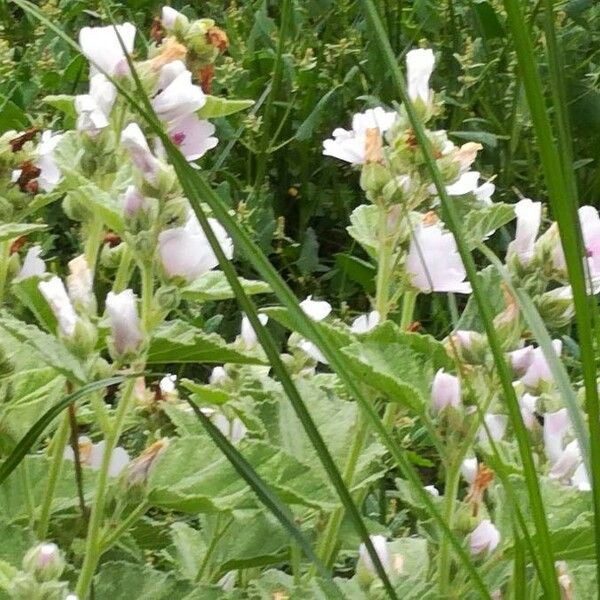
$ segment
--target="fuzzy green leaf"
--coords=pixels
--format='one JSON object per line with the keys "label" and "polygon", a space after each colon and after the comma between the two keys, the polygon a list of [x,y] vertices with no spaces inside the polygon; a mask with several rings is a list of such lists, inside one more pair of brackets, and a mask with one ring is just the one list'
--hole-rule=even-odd
{"label": "fuzzy green leaf", "polygon": [[198,110],[196,114],[203,119],[217,118],[226,116],[248,109],[254,104],[254,100],[230,99],[206,95],[206,102],[203,107]]}
{"label": "fuzzy green leaf", "polygon": [[[182,296],[186,299],[201,302],[216,301],[234,298],[235,294],[227,282],[227,279],[222,271],[210,271],[186,286],[181,290]],[[250,295],[271,293],[271,290],[268,284],[262,281],[250,280],[239,278],[239,282],[243,287],[246,294]]]}
{"label": "fuzzy green leaf", "polygon": [[8,241],[34,232],[43,230],[47,228],[46,224],[20,223],[9,223],[0,225],[0,242]]}

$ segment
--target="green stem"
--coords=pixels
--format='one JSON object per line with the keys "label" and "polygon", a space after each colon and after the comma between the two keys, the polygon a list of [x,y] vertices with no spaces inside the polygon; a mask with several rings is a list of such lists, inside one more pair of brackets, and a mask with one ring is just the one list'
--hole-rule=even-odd
{"label": "green stem", "polygon": [[47,535],[53,500],[57,482],[61,469],[63,461],[65,448],[68,440],[70,428],[69,416],[66,411],[63,419],[53,438],[52,445],[52,452],[50,469],[46,486],[44,497],[40,511],[40,516],[37,529],[37,535],[40,540],[44,540]]}
{"label": "green stem", "polygon": [[149,504],[145,502],[142,502],[117,525],[110,533],[104,535],[100,542],[100,554],[103,553],[115,544],[122,535],[140,518],[144,515],[149,508]]}
{"label": "green stem", "polygon": [[33,497],[29,474],[29,469],[27,461],[25,459],[19,466],[18,470],[20,482],[22,488],[25,496],[30,525],[33,525],[35,518],[35,503]]}
{"label": "green stem", "polygon": [[8,271],[8,267],[10,256],[10,249],[11,241],[0,242],[0,306],[3,304],[7,277]]}
{"label": "green stem", "polygon": [[134,378],[127,381],[117,409],[113,426],[109,434],[105,439],[106,443],[97,479],[94,501],[91,512],[86,542],[84,560],[76,588],[76,594],[81,600],[85,600],[95,571],[102,552],[101,539],[101,527],[104,511],[109,481],[108,471],[111,457],[122,431],[129,406],[133,397],[135,382]]}
{"label": "green stem", "polygon": [[388,213],[387,208],[383,203],[379,205],[378,220],[378,246],[377,267],[375,308],[379,314],[381,322],[385,321],[387,317],[389,309],[389,286],[391,273],[390,254],[390,250],[388,242]]}
{"label": "green stem", "polygon": [[210,561],[217,546],[223,535],[231,525],[235,519],[230,518],[221,529],[219,528],[220,524],[221,516],[219,513],[216,518],[214,533],[211,540],[209,547],[208,547],[195,579],[196,584],[202,581],[210,563]]}
{"label": "green stem", "polygon": [[152,265],[144,264],[140,265],[141,273],[142,295],[141,316],[142,324],[145,332],[149,334],[152,324],[153,292],[154,282]]}
{"label": "green stem", "polygon": [[129,245],[125,243],[123,250],[115,277],[112,290],[116,293],[122,292],[126,288],[131,276],[131,268],[133,259],[133,255]]}
{"label": "green stem", "polygon": [[87,263],[92,273],[96,272],[95,270],[98,252],[102,241],[103,227],[103,222],[97,218],[93,218],[88,225],[88,229],[85,242],[84,255]]}

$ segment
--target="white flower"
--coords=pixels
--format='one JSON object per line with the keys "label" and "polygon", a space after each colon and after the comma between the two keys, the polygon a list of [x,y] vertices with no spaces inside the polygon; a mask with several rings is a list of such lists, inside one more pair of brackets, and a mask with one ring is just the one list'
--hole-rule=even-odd
{"label": "white flower", "polygon": [[576,469],[582,461],[579,445],[577,440],[574,440],[568,443],[550,470],[549,476],[554,479],[567,480],[573,476]]}
{"label": "white flower", "polygon": [[[103,440],[94,445],[87,436],[80,436],[78,442],[79,455],[81,463],[95,470],[100,468],[106,448],[106,442]],[[129,463],[130,459],[126,450],[121,447],[116,447],[113,451],[111,455],[108,471],[109,477],[117,477]],[[68,460],[75,460],[73,449],[68,445],[64,452],[64,458]]]}
{"label": "white flower", "polygon": [[167,123],[189,115],[200,109],[206,102],[206,96],[200,87],[192,83],[192,75],[182,61],[172,61],[162,67],[159,78],[159,92],[152,100],[152,105],[159,118]]}
{"label": "white flower", "polygon": [[42,276],[46,271],[45,262],[40,257],[42,250],[41,246],[37,245],[29,249],[26,255],[21,268],[14,281],[19,281],[34,276]]}
{"label": "white flower", "polygon": [[453,157],[459,165],[460,171],[462,173],[466,172],[475,161],[478,153],[483,147],[481,144],[474,142],[467,142],[459,147]]}
{"label": "white flower", "polygon": [[[243,342],[246,349],[250,349],[254,348],[257,344],[257,336],[247,316],[243,314],[241,325],[241,338]],[[268,321],[268,316],[264,314],[259,314],[258,318],[261,324],[265,326]]]}
{"label": "white flower", "polygon": [[432,410],[437,414],[449,406],[456,408],[460,406],[461,400],[461,388],[459,379],[455,376],[444,372],[444,369],[439,369],[434,377],[431,390],[432,402]]}
{"label": "white flower", "polygon": [[243,439],[247,433],[247,429],[243,422],[239,418],[235,417],[231,420],[227,419],[222,413],[214,413],[211,418],[212,422],[227,439],[234,445]]}
{"label": "white flower", "polygon": [[439,497],[439,490],[433,485],[427,485],[429,486],[424,486],[424,488],[431,496],[435,497]]}
{"label": "white flower", "polygon": [[93,292],[93,277],[84,255],[81,255],[71,260],[68,264],[70,273],[67,277],[67,287],[69,296],[73,304],[87,310],[95,306],[95,300]]}
{"label": "white flower", "polygon": [[527,265],[532,259],[534,252],[534,245],[541,223],[542,206],[540,202],[534,202],[527,198],[519,201],[514,208],[517,220],[515,240],[511,244],[510,248],[516,255],[522,265]]}
{"label": "white flower", "polygon": [[62,281],[59,277],[54,276],[50,280],[39,282],[38,287],[40,291],[50,306],[58,322],[59,329],[64,336],[68,337],[72,337],[75,331],[78,318]]}
{"label": "white flower", "polygon": [[[381,535],[374,535],[369,536],[379,559],[386,572],[389,572],[391,567],[391,558],[386,538]],[[371,575],[378,575],[365,544],[360,544],[359,549],[359,561]]]}
{"label": "white flower", "polygon": [[127,289],[119,293],[109,292],[106,299],[106,311],[110,320],[112,341],[116,352],[120,355],[136,351],[142,341],[143,337],[140,328],[140,322],[137,310],[136,297],[131,289]]}
{"label": "white flower", "polygon": [[440,222],[429,225],[419,225],[414,230],[405,267],[412,280],[411,284],[423,292],[446,292],[471,293],[471,287],[469,283],[464,281],[466,272],[460,256],[457,250],[456,243],[452,234],[443,230]]}
{"label": "white flower", "polygon": [[160,168],[160,163],[156,157],[152,153],[145,137],[139,126],[135,123],[131,123],[124,128],[121,134],[121,142],[126,150],[128,151],[134,164],[148,182],[154,184]]}
{"label": "white flower", "polygon": [[124,214],[128,217],[133,217],[142,209],[146,208],[146,200],[140,191],[134,185],[129,185],[126,190],[122,200],[123,210]]}
{"label": "white flower", "polygon": [[218,385],[223,384],[231,380],[230,379],[226,372],[224,368],[220,366],[216,366],[218,367],[214,367],[209,377],[209,383],[214,385]]}
{"label": "white flower", "polygon": [[[188,220],[184,226],[162,231],[159,235],[159,252],[164,269],[168,276],[173,277],[177,276],[182,277],[188,281],[192,281],[218,266],[218,260],[211,247],[194,213],[190,211]],[[233,243],[224,229],[217,220],[209,217],[208,222],[221,248],[228,259],[233,257]]]}
{"label": "white flower", "polygon": [[566,408],[563,408],[551,413],[545,413],[544,418],[543,433],[545,453],[548,460],[551,465],[555,464],[559,459],[563,450],[563,440],[570,426],[570,419]]}
{"label": "white flower", "polygon": [[331,313],[332,309],[331,305],[325,301],[318,301],[312,300],[312,295],[310,295],[299,304],[305,314],[315,321],[319,321],[323,320]]}
{"label": "white flower", "polygon": [[101,71],[109,76],[128,73],[128,66],[119,37],[119,35],[128,54],[133,51],[136,29],[131,23],[124,23],[115,27],[111,25],[103,27],[84,27],[79,33],[79,42],[83,54],[91,62],[91,76]]}
{"label": "white flower", "polygon": [[160,380],[159,384],[159,388],[162,394],[168,395],[174,393],[176,389],[177,375],[172,374],[168,374]]}
{"label": "white flower", "polygon": [[478,182],[480,177],[480,173],[476,171],[468,171],[461,174],[455,182],[450,185],[446,186],[446,191],[448,195],[455,196],[459,196],[475,192],[478,188]]}
{"label": "white flower", "polygon": [[386,112],[381,106],[354,115],[352,121],[352,131],[338,128],[333,131],[333,138],[325,140],[323,144],[323,155],[331,156],[353,164],[361,164],[365,162],[367,130],[372,129],[378,129],[381,134],[387,131],[393,124],[397,116],[397,112]]}
{"label": "white flower", "polygon": [[172,8],[167,6],[162,7],[161,22],[164,28],[168,31],[173,30],[178,22],[182,23],[184,25],[189,23],[189,20],[183,14]]}
{"label": "white flower", "polygon": [[[493,441],[498,441],[502,439],[505,433],[508,422],[508,417],[505,415],[487,413],[484,417],[484,421],[491,437]],[[482,443],[488,440],[488,433],[485,427],[482,425],[478,433],[479,441]]]}
{"label": "white flower", "polygon": [[379,312],[375,310],[367,314],[361,315],[354,319],[351,325],[351,331],[355,333],[365,333],[372,330],[378,325],[380,321],[380,317]]}
{"label": "white flower", "polygon": [[461,465],[460,470],[463,477],[467,483],[472,484],[475,480],[478,470],[478,461],[476,457],[464,459]]}
{"label": "white flower", "polygon": [[591,491],[591,486],[584,463],[581,463],[577,468],[574,473],[571,479],[571,485],[572,485],[581,491]]}
{"label": "white flower", "polygon": [[103,73],[98,73],[90,79],[90,90],[88,94],[80,95],[76,96],[74,104],[78,116],[76,126],[79,131],[86,131],[93,135],[97,134],[100,130],[108,126],[109,123],[108,118],[112,109],[116,96],[116,89]]}
{"label": "white flower", "polygon": [[44,131],[41,136],[41,140],[36,151],[37,157],[34,164],[41,170],[40,175],[36,178],[41,189],[46,192],[51,192],[56,186],[61,178],[61,173],[55,160],[53,154],[59,142],[60,142],[64,134],[54,134],[50,131]]}
{"label": "white flower", "polygon": [[526,428],[530,430],[533,429],[537,421],[535,415],[538,397],[525,392],[519,400],[519,403],[522,417]]}
{"label": "white flower", "polygon": [[430,103],[431,92],[429,88],[429,80],[433,71],[435,59],[432,49],[416,49],[408,52],[406,56],[407,72],[407,85],[409,98],[414,102],[419,99],[426,104]]}
{"label": "white flower", "polygon": [[490,520],[486,519],[481,521],[479,525],[475,528],[469,536],[469,543],[472,556],[475,556],[485,552],[493,552],[499,544],[501,537],[498,530]]}
{"label": "white flower", "polygon": [[481,185],[472,191],[476,199],[480,202],[485,205],[490,205],[493,203],[491,198],[495,191],[495,185],[490,181],[486,181]]}
{"label": "white flower", "polygon": [[[538,347],[531,350],[531,361],[525,373],[520,380],[528,387],[534,388],[540,385],[540,383],[547,383],[553,381],[553,376],[545,357],[541,348]],[[561,340],[556,339],[552,341],[553,349],[556,355],[560,356],[562,348],[562,344]]]}
{"label": "white flower", "polygon": [[194,161],[200,158],[209,150],[215,147],[218,143],[218,138],[214,137],[215,129],[214,125],[208,121],[200,119],[194,114],[190,114],[174,121],[168,124],[167,132],[171,140],[179,149],[188,161]]}
{"label": "white flower", "polygon": [[323,364],[329,364],[328,361],[319,348],[312,342],[308,340],[303,338],[298,341],[298,347],[310,357],[314,360]]}

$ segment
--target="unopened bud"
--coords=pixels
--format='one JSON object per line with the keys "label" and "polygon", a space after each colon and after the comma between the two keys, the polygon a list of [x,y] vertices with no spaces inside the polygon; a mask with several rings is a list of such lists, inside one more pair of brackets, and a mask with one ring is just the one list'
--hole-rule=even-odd
{"label": "unopened bud", "polygon": [[23,560],[22,566],[24,571],[33,575],[40,582],[50,581],[59,578],[62,574],[65,566],[65,562],[57,545],[53,543],[41,543],[28,551]]}
{"label": "unopened bud", "polygon": [[127,469],[127,481],[129,486],[132,487],[145,484],[148,478],[151,469],[160,455],[168,446],[169,442],[168,438],[162,438],[149,447],[139,456],[130,463]]}
{"label": "unopened bud", "polygon": [[370,162],[363,165],[360,180],[360,186],[367,194],[370,199],[375,199],[381,194],[384,187],[391,178],[391,174],[385,166],[376,162]]}

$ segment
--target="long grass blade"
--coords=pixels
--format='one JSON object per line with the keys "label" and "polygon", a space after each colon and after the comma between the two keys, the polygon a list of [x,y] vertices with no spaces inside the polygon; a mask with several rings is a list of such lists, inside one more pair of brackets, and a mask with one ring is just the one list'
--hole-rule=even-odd
{"label": "long grass blade", "polygon": [[600,581],[600,406],[596,376],[595,351],[593,333],[593,297],[589,298],[587,292],[582,234],[577,212],[577,202],[573,187],[565,177],[563,168],[564,162],[555,143],[533,47],[524,17],[521,3],[517,0],[503,0],[521,72],[546,183],[551,207],[558,226],[574,300],[575,316],[581,351],[581,360],[585,390],[585,401],[590,437],[590,453],[591,479],[594,508],[594,523],[596,534],[597,574]]}
{"label": "long grass blade", "polygon": [[53,420],[66,408],[78,400],[91,393],[107,387],[121,383],[128,377],[137,376],[139,375],[121,375],[96,381],[83,386],[76,391],[66,396],[42,415],[27,432],[4,462],[0,466],[0,484],[2,484],[21,462],[32,448]]}
{"label": "long grass blade", "polygon": [[338,587],[332,582],[331,575],[325,566],[316,555],[309,541],[295,523],[293,515],[286,505],[282,502],[263,479],[258,475],[254,469],[204,413],[189,397],[186,400],[205,429],[215,443],[239,474],[249,485],[263,504],[269,509],[290,534],[304,552],[307,558],[314,563],[319,573],[324,580],[329,582],[329,586],[337,598],[345,598]]}
{"label": "long grass blade", "polygon": [[512,378],[493,324],[493,315],[490,304],[478,280],[476,266],[461,231],[461,225],[455,209],[446,192],[446,188],[432,153],[423,125],[408,96],[403,77],[372,0],[360,0],[372,34],[372,38],[378,46],[395,82],[400,97],[406,110],[442,204],[446,223],[453,234],[477,303],[484,326],[517,440],[530,500],[532,513],[538,535],[544,542],[540,557],[544,572],[539,575],[548,598],[560,599],[560,592],[554,566],[554,561],[547,521],[527,432],[523,422],[517,398],[512,383]]}

